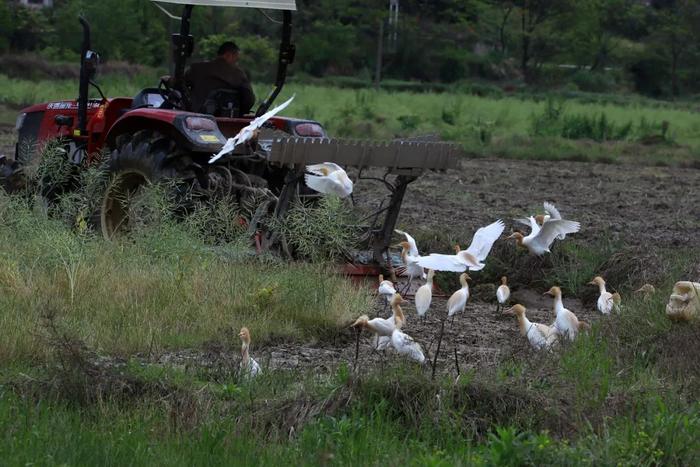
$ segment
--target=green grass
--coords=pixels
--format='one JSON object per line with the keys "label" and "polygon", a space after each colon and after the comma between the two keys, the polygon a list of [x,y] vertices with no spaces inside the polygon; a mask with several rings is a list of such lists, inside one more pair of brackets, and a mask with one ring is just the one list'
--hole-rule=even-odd
{"label": "green grass", "polygon": [[[619,128],[630,124],[635,131],[624,141],[600,143],[587,140],[568,140],[558,137],[554,138],[534,137],[530,135],[534,116],[542,113],[548,103],[539,97],[484,97],[456,91],[439,93],[394,92],[370,89],[353,90],[314,85],[288,84],[279,99],[296,94],[296,100],[286,115],[316,119],[325,125],[329,133],[334,136],[384,139],[437,133],[443,139],[461,143],[470,156],[495,156],[532,159],[614,161],[625,160],[656,164],[698,163],[700,156],[700,113],[683,103],[658,105],[652,101],[630,98],[626,105],[579,99],[565,100],[565,113],[583,118],[599,118],[603,113],[607,121]],[[16,105],[76,97],[76,84],[71,81],[32,82],[13,79],[0,75],[0,85],[3,89],[0,103]],[[157,77],[143,75],[131,82],[121,77],[107,76],[101,80],[105,93],[110,96],[133,96],[139,89],[156,83]],[[644,145],[637,142],[638,138],[657,135],[664,120],[670,125],[666,137],[671,143]],[[257,96],[265,96],[270,88],[266,85],[256,85]]]}
{"label": "green grass", "polygon": [[291,265],[269,258],[256,258],[238,243],[211,247],[186,232],[182,226],[164,224],[156,229],[143,231],[134,242],[107,242],[92,235],[75,233],[61,221],[43,218],[18,199],[0,194],[0,235],[3,239],[0,249],[0,326],[7,334],[0,344],[0,363],[45,354],[44,341],[39,331],[43,315],[54,313],[65,328],[90,345],[110,353],[126,354],[153,349],[190,347],[213,341],[232,346],[238,346],[237,330],[248,325],[256,342],[278,339],[317,339],[333,335],[339,326],[363,312],[368,302],[367,292],[354,288],[331,270],[302,264]]}

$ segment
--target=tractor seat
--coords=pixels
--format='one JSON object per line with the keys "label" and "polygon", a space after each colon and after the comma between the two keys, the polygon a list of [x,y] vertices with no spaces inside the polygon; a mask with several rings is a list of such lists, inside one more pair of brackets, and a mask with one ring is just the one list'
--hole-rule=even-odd
{"label": "tractor seat", "polygon": [[132,100],[131,109],[144,108],[160,108],[165,101],[161,90],[157,88],[147,88],[140,91]]}
{"label": "tractor seat", "polygon": [[197,109],[198,112],[220,117],[234,118],[242,116],[240,105],[240,93],[238,90],[224,89],[216,89],[208,94],[206,99],[199,110]]}

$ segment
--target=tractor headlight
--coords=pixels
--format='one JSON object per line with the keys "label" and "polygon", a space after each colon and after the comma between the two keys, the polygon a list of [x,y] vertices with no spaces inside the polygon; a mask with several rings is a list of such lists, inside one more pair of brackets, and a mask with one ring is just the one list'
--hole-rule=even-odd
{"label": "tractor headlight", "polygon": [[15,131],[19,131],[23,125],[26,115],[26,113],[22,113],[20,114],[19,114],[16,120],[15,129]]}
{"label": "tractor headlight", "polygon": [[207,118],[197,117],[187,117],[185,120],[185,125],[189,130],[200,131],[213,131],[219,129],[215,121]]}
{"label": "tractor headlight", "polygon": [[297,124],[294,128],[295,132],[297,136],[306,137],[325,137],[326,134],[323,128],[320,124],[311,122],[305,122]]}

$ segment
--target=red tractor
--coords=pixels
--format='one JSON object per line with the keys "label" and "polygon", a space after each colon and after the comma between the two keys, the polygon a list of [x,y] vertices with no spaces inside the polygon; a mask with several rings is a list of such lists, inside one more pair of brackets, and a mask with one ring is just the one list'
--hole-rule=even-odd
{"label": "red tractor", "polygon": [[[106,189],[99,214],[101,232],[108,238],[129,227],[129,211],[124,205],[124,199],[144,185],[170,178],[203,196],[230,195],[241,197],[264,194],[265,201],[258,211],[282,217],[294,198],[314,195],[303,183],[306,164],[333,162],[355,169],[355,181],[365,178],[362,172],[371,167],[384,168],[382,181],[391,193],[376,207],[372,225],[366,226],[370,261],[376,266],[386,264],[386,255],[406,186],[425,170],[441,170],[456,166],[455,147],[444,143],[399,140],[385,143],[333,140],[328,138],[322,125],[315,121],[275,116],[268,121],[256,139],[213,164],[208,163],[211,156],[253,119],[269,109],[284,85],[287,68],[294,60],[295,48],[291,40],[292,12],[296,10],[295,0],[159,0],[160,3],[182,4],[179,33],[171,35],[174,51],[174,72],[171,80],[161,80],[158,87],[144,89],[133,97],[106,98],[93,79],[100,59],[91,49],[89,24],[81,18],[83,33],[78,99],[38,104],[22,110],[17,122],[18,139],[14,161],[0,161],[0,172],[7,179],[22,173],[22,163],[28,160],[48,141],[58,139],[66,142],[66,156],[78,167],[97,161],[99,153],[107,155],[111,182]],[[216,104],[209,113],[193,112],[184,78],[187,61],[193,52],[194,41],[190,33],[190,20],[194,8],[201,5],[282,10],[281,35],[276,80],[272,91],[258,106],[254,113],[242,115],[237,111],[236,92],[218,92]],[[265,232],[260,239],[263,247],[274,244],[274,232]],[[96,88],[101,99],[88,99],[89,85]]]}

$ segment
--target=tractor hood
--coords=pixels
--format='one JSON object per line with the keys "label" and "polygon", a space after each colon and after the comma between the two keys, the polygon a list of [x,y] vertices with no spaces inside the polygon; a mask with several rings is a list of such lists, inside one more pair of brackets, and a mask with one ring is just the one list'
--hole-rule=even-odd
{"label": "tractor hood", "polygon": [[200,6],[231,7],[254,8],[268,9],[285,10],[296,10],[295,0],[150,0],[159,3],[180,4],[184,4]]}

